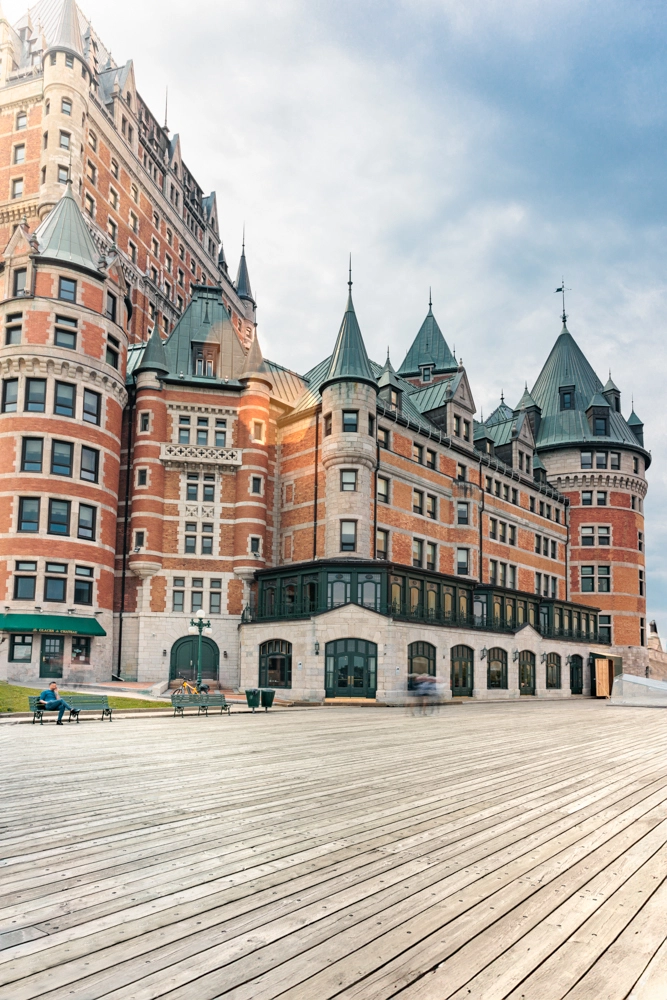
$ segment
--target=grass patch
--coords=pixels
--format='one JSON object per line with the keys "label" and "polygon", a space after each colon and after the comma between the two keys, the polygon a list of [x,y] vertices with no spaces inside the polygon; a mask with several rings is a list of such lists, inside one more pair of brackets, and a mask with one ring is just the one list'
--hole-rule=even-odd
{"label": "grass patch", "polygon": [[[28,697],[38,695],[41,689],[22,687],[0,682],[0,712],[25,712],[29,711]],[[169,708],[171,703],[163,701],[147,700],[109,696],[109,706],[114,709],[142,709]],[[66,700],[68,694],[73,695],[83,692],[61,691],[62,697]],[[47,681],[44,686],[49,686]],[[99,692],[104,695],[107,692]]]}

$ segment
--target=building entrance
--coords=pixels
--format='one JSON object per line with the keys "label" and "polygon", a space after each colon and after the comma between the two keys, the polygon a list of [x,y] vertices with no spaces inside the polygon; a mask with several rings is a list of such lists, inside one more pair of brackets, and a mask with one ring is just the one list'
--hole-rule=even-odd
{"label": "building entrance", "polygon": [[342,697],[375,698],[377,681],[377,646],[373,643],[358,639],[340,639],[326,644],[325,652],[326,672],[325,685],[327,697]]}
{"label": "building entrance", "polygon": [[535,695],[535,656],[531,651],[525,650],[519,653],[519,685],[520,695]]}
{"label": "building entrance", "polygon": [[41,641],[40,670],[40,677],[47,678],[62,678],[63,674],[64,637],[60,636],[43,635]]}
{"label": "building entrance", "polygon": [[577,655],[572,655],[570,659],[570,688],[572,694],[583,694],[583,660],[581,656]]}
{"label": "building entrance", "polygon": [[[185,636],[175,642],[171,649],[170,680],[177,680],[181,678],[191,681],[197,680],[197,658],[198,636]],[[215,642],[208,637],[202,637],[202,678],[218,680],[219,651]]]}

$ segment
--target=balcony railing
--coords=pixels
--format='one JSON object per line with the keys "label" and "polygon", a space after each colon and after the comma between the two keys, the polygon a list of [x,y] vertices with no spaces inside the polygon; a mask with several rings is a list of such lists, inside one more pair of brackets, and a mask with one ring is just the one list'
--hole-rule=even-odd
{"label": "balcony railing", "polygon": [[220,465],[220,464],[240,466],[242,462],[242,450],[235,448],[161,443],[160,459],[166,464],[171,463],[177,464],[195,462]]}
{"label": "balcony railing", "polygon": [[[474,614],[448,613],[438,609],[429,609],[420,605],[415,607],[403,604],[377,604],[360,605],[386,616],[406,621],[419,622],[453,628],[465,628],[495,633],[514,634],[527,623],[518,624]],[[241,620],[246,623],[309,618],[345,605],[336,604],[322,605],[309,601],[276,604],[273,609],[260,611],[246,607]],[[535,630],[546,638],[606,645],[610,644],[610,639],[595,630],[585,631],[578,629],[555,629],[549,626],[534,625]]]}

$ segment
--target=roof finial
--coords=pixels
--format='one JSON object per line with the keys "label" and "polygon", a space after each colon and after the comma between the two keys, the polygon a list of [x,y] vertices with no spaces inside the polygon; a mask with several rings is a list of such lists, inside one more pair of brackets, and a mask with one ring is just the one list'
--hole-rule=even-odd
{"label": "roof finial", "polygon": [[429,286],[429,311],[433,310],[432,309],[432,301],[431,286]]}
{"label": "roof finial", "polygon": [[501,390],[500,398],[501,400],[501,404],[504,404],[504,390]]}
{"label": "roof finial", "polygon": [[555,290],[555,293],[559,293],[562,294],[562,321],[564,326],[566,324],[567,316],[565,310],[565,292],[571,290],[571,289],[565,287],[564,280],[562,277],[561,286]]}
{"label": "roof finial", "polygon": [[164,130],[168,133],[168,84],[165,90],[165,109]]}
{"label": "roof finial", "polygon": [[388,344],[387,349],[387,356],[386,360],[388,364],[390,361],[390,348]]}
{"label": "roof finial", "polygon": [[244,253],[245,249],[245,222],[243,223],[242,240],[242,253]]}
{"label": "roof finial", "polygon": [[353,282],[352,282],[351,259],[351,253],[350,251],[349,258],[349,269],[348,286],[350,294],[351,294],[351,290]]}

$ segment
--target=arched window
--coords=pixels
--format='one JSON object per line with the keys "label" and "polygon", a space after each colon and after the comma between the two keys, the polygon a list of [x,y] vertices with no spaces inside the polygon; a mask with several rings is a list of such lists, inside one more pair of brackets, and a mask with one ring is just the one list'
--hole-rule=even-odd
{"label": "arched window", "polygon": [[452,646],[451,655],[451,687],[453,696],[471,696],[473,688],[474,651],[470,647],[463,645]]}
{"label": "arched window", "polygon": [[561,689],[561,656],[554,652],[547,654],[546,665],[546,687],[549,689]]}
{"label": "arched window", "polygon": [[292,644],[286,641],[275,639],[263,643],[260,647],[259,676],[259,687],[286,688],[291,687],[292,658]]}
{"label": "arched window", "polygon": [[507,655],[506,651],[499,647],[495,647],[488,650],[487,655],[487,687],[490,689],[507,689]]}
{"label": "arched window", "polygon": [[535,654],[528,650],[524,650],[519,653],[519,689],[521,695],[535,695]]}
{"label": "arched window", "polygon": [[421,641],[408,644],[408,668],[409,674],[427,674],[434,677],[436,673],[436,649],[432,644]]}

